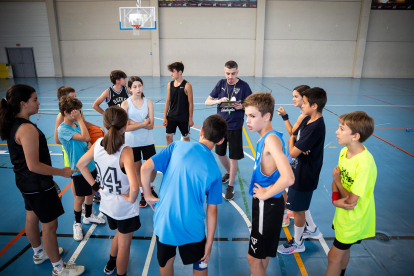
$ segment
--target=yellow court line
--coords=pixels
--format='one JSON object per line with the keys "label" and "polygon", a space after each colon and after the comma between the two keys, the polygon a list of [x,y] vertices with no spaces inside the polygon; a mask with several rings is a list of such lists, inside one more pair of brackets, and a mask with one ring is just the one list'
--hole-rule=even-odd
{"label": "yellow court line", "polygon": [[[308,276],[308,274],[306,270],[302,260],[299,254],[300,253],[294,253],[294,256],[299,268],[302,275],[303,276]],[[243,130],[250,147],[255,158],[256,156],[256,154],[253,148],[244,126],[243,125]],[[283,227],[283,229],[288,240],[290,241],[292,238],[292,237],[287,227]]]}

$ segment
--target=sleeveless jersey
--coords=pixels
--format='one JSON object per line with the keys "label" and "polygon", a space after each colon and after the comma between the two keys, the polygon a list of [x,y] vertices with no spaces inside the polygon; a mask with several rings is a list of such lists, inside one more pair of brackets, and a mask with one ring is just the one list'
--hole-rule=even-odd
{"label": "sleeveless jersey", "polygon": [[121,90],[118,93],[113,87],[109,87],[109,100],[106,100],[107,103],[109,107],[116,105],[121,106],[121,103],[127,99],[128,99],[128,91],[126,87],[127,86],[123,86]]}
{"label": "sleeveless jersey", "polygon": [[[131,147],[139,147],[146,146],[154,144],[153,131],[148,129],[141,128],[133,131],[125,132],[125,144]],[[129,119],[135,122],[143,123],[148,116],[148,107],[147,100],[144,96],[143,101],[143,106],[140,108],[135,107],[130,97],[127,99],[128,105],[128,115]]]}
{"label": "sleeveless jersey", "polygon": [[51,166],[51,160],[46,138],[42,131],[34,124],[30,121],[22,118],[15,118],[11,130],[10,136],[7,142],[10,155],[11,162],[14,166],[16,185],[22,193],[36,193],[44,191],[54,186],[53,178],[52,176],[42,175],[32,172],[28,168],[23,149],[23,147],[16,142],[15,137],[17,132],[21,125],[26,124],[30,124],[35,127],[39,134],[39,161],[47,165]]}
{"label": "sleeveless jersey", "polygon": [[130,188],[127,176],[120,168],[119,161],[122,151],[126,145],[121,146],[119,151],[111,155],[109,155],[101,144],[103,139],[102,137],[95,142],[94,154],[94,158],[97,171],[97,178],[100,182],[100,189],[101,200],[99,210],[114,219],[119,220],[123,220],[134,217],[139,215],[139,210],[138,201],[131,203],[124,199],[120,194],[127,194]]}
{"label": "sleeveless jersey", "polygon": [[188,97],[185,93],[185,87],[188,81],[184,80],[183,80],[181,84],[177,87],[174,87],[174,82],[173,80],[170,84],[170,105],[168,114],[168,118],[178,121],[188,122],[189,120],[189,104]]}
{"label": "sleeveless jersey", "polygon": [[[249,195],[253,195],[254,182],[260,185],[265,188],[273,184],[278,180],[280,176],[280,171],[276,170],[269,176],[264,175],[261,171],[261,159],[265,140],[268,135],[273,134],[277,136],[281,140],[283,148],[284,153],[286,154],[285,144],[282,138],[283,134],[279,132],[272,130],[265,134],[262,138],[258,143],[256,149],[256,158],[252,177],[251,182],[249,189]],[[278,194],[271,198],[278,198],[283,195],[283,191]]]}

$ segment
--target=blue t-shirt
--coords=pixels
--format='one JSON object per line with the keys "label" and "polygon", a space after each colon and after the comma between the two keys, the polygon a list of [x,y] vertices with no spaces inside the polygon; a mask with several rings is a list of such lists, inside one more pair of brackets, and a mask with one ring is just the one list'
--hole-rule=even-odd
{"label": "blue t-shirt", "polygon": [[[238,81],[235,85],[228,85],[226,79],[223,79],[218,82],[213,90],[210,94],[211,97],[215,99],[220,99],[226,97],[230,100],[241,101],[241,103],[250,95],[253,93],[247,83],[240,79]],[[244,109],[238,110],[232,107],[220,107],[220,105],[217,105],[217,114],[223,117],[227,121],[228,125],[228,130],[237,130],[242,128],[244,121],[244,117],[245,113]]]}
{"label": "blue t-shirt", "polygon": [[207,196],[207,204],[217,205],[222,203],[222,189],[221,174],[219,168],[211,151],[204,144],[191,142],[179,141],[172,143],[161,152],[151,157],[155,166],[154,170],[162,172],[163,176],[159,194],[160,200],[155,203],[155,210],[153,219],[154,223],[154,233],[159,239],[161,243],[176,246],[199,242],[205,238],[205,225],[203,220],[206,216],[203,206],[205,196]]}
{"label": "blue t-shirt", "polygon": [[[275,135],[281,140],[284,153],[287,154],[288,150],[286,150],[284,141],[283,140],[283,134],[274,130],[272,130],[265,134],[260,140],[257,145],[256,152],[256,158],[250,185],[249,190],[249,195],[253,195],[254,182],[260,185],[265,188],[273,184],[279,179],[280,175],[279,170],[276,170],[269,176],[264,175],[261,171],[261,159],[265,142],[266,137],[271,134]],[[282,190],[280,193],[271,198],[278,198],[284,194]]]}
{"label": "blue t-shirt", "polygon": [[[79,141],[72,138],[75,133],[82,133],[80,128],[75,122],[76,127],[70,126],[64,122],[58,127],[58,138],[67,153],[71,169],[74,170],[78,170],[76,165],[79,160],[87,151],[87,143],[83,141]],[[89,171],[92,172],[95,168],[95,164],[93,159],[88,165]],[[76,172],[72,175],[81,175],[81,172]]]}

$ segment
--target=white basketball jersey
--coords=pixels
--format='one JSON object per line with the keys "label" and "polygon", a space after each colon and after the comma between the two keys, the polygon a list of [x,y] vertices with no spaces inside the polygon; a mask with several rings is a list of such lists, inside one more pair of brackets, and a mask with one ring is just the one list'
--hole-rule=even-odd
{"label": "white basketball jersey", "polygon": [[122,151],[126,145],[121,146],[118,152],[111,155],[109,155],[101,144],[103,138],[100,138],[95,142],[94,157],[97,173],[97,177],[100,181],[100,189],[101,201],[99,210],[114,219],[119,220],[125,220],[139,215],[139,210],[138,201],[131,203],[124,199],[120,194],[127,194],[130,188],[129,182],[126,174],[120,168],[119,162]]}

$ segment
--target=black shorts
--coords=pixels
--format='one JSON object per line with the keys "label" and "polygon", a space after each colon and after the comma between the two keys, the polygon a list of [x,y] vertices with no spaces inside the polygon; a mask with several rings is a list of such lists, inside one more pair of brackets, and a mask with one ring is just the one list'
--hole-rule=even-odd
{"label": "black shorts", "polygon": [[104,213],[106,215],[109,228],[112,230],[118,230],[121,234],[125,234],[137,231],[141,226],[140,220],[139,216],[137,216],[123,220],[116,220],[109,216]]}
{"label": "black shorts", "polygon": [[141,152],[142,154],[142,158],[143,160],[147,160],[156,154],[155,146],[153,145],[147,145],[149,146],[135,147],[132,148],[134,157],[134,162],[142,161],[141,160]]}
{"label": "black shorts", "polygon": [[[355,244],[360,244],[361,242],[361,240],[359,240],[355,242],[350,244],[346,244],[339,241],[335,238],[333,244],[334,246],[340,250],[346,250],[350,249],[351,246]],[[335,230],[334,225],[332,225],[332,229]]]}
{"label": "black shorts", "polygon": [[304,192],[295,190],[294,188],[290,187],[287,196],[286,209],[297,212],[310,210],[309,209],[311,200],[312,199],[313,191],[309,192]]}
{"label": "black shorts", "polygon": [[[262,202],[262,208],[261,208],[259,199],[253,199],[252,208],[252,229],[250,238],[248,254],[257,259],[265,259],[268,257],[276,257],[282,225],[284,212],[284,200],[282,196],[278,198],[271,198]],[[261,220],[260,216],[261,212],[263,214],[262,219],[262,225],[260,225]]]}
{"label": "black shorts", "polygon": [[189,137],[190,131],[189,122],[187,121],[181,121],[175,120],[171,118],[167,118],[166,135],[170,136],[175,135],[176,131],[177,126],[178,127],[180,131],[183,138],[185,138]]}
{"label": "black shorts", "polygon": [[221,156],[225,156],[227,151],[227,143],[229,147],[229,158],[235,160],[239,160],[244,158],[243,148],[242,129],[243,128],[236,130],[228,130],[223,143],[215,146],[215,151],[217,155]]}
{"label": "black shorts", "polygon": [[[89,196],[93,194],[92,187],[86,180],[83,176],[84,175],[76,175],[74,176],[73,177],[73,184],[75,188],[75,192],[76,196],[80,196],[81,197],[85,196]],[[95,180],[97,176],[97,172],[96,169],[90,173],[92,174],[92,175]]]}
{"label": "black shorts", "polygon": [[33,211],[39,219],[41,223],[48,223],[56,219],[64,213],[64,209],[55,187],[54,186],[44,191],[36,193],[30,193],[22,194],[23,198],[24,198],[25,208],[28,211]]}
{"label": "black shorts", "polygon": [[[204,255],[205,246],[206,242],[206,238],[199,242],[186,244],[184,245],[178,246],[180,255],[184,265],[192,264],[200,261],[200,260]],[[165,267],[168,260],[176,256],[176,246],[164,244],[160,242],[157,235],[157,257],[160,267]]]}

